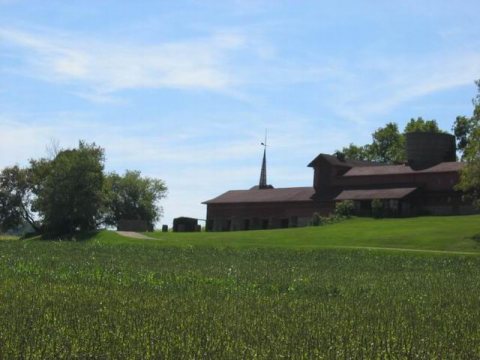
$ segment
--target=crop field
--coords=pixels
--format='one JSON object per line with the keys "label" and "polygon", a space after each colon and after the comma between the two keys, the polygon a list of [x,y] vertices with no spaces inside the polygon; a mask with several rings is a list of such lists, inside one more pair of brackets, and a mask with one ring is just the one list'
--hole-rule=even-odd
{"label": "crop field", "polygon": [[126,240],[113,233],[102,232],[85,241],[73,242],[58,241],[8,240],[0,242],[0,359],[90,358],[101,359],[135,358],[140,359],[167,358],[183,359],[280,358],[308,359],[315,358],[364,358],[369,359],[402,358],[437,359],[456,358],[471,359],[480,358],[480,256],[413,252],[348,249],[303,249],[194,246],[172,246],[155,240],[147,241]]}

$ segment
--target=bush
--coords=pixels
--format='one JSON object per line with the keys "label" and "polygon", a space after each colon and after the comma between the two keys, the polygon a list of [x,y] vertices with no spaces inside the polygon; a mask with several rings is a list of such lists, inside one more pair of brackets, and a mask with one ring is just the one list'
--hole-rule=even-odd
{"label": "bush", "polygon": [[384,217],[384,205],[383,200],[378,199],[374,199],[371,204],[372,214],[373,217],[376,218],[380,218]]}
{"label": "bush", "polygon": [[353,215],[354,211],[354,202],[350,200],[347,200],[336,203],[335,210],[334,215],[335,213],[335,217],[349,218]]}
{"label": "bush", "polygon": [[335,222],[336,218],[332,217],[326,217],[322,216],[318,213],[315,212],[312,217],[311,225],[314,226],[321,226],[329,224]]}

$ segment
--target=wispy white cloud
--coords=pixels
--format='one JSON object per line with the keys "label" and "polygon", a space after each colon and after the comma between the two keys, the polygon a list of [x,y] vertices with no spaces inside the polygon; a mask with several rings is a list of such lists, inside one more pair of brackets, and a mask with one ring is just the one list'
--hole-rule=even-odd
{"label": "wispy white cloud", "polygon": [[480,53],[460,48],[455,54],[421,54],[409,57],[371,53],[349,60],[316,56],[308,60],[282,61],[283,54],[274,44],[261,36],[251,40],[248,31],[213,31],[211,36],[179,41],[173,41],[156,44],[121,43],[50,31],[29,32],[0,27],[0,40],[17,50],[13,56],[19,57],[23,74],[61,83],[81,85],[69,91],[92,102],[105,103],[117,103],[123,101],[115,94],[121,90],[170,88],[207,90],[224,92],[248,102],[256,102],[249,93],[238,89],[250,85],[268,87],[290,86],[299,83],[315,84],[329,90],[328,105],[339,117],[359,123],[368,122],[369,118],[387,113],[401,104],[426,95],[471,83],[480,73]]}
{"label": "wispy white cloud", "polygon": [[108,94],[123,90],[145,88],[183,88],[222,91],[232,86],[237,81],[232,70],[228,68],[228,55],[241,49],[246,41],[241,34],[229,33],[217,33],[207,37],[190,40],[162,43],[155,45],[142,45],[100,40],[49,32],[34,33],[8,28],[0,28],[0,38],[3,43],[25,50],[20,56],[23,63],[23,70],[27,75],[40,77],[49,81],[86,84],[90,89],[95,90],[96,94],[89,93],[88,97],[95,100],[109,100]]}
{"label": "wispy white cloud", "polygon": [[413,100],[432,94],[466,85],[471,85],[475,79],[480,78],[480,52],[462,51],[454,54],[438,54],[419,55],[415,57],[403,58],[379,56],[368,56],[359,63],[344,68],[336,73],[336,82],[335,89],[332,93],[332,108],[338,116],[364,125],[372,118],[389,113],[399,106]]}
{"label": "wispy white cloud", "polygon": [[302,83],[315,83],[334,78],[338,70],[333,61],[326,63],[299,60],[293,61],[284,59],[284,55],[277,50],[277,45],[260,34],[258,29],[253,32],[240,28],[211,30],[210,36],[150,44],[133,43],[96,38],[51,30],[29,31],[0,27],[0,48],[10,47],[9,58],[16,58],[18,66],[8,69],[26,76],[39,78],[46,81],[80,86],[69,91],[78,96],[93,102],[102,103],[113,103],[121,101],[115,94],[121,90],[170,88],[207,90],[222,92],[245,102],[253,102],[251,95],[242,90],[247,86],[279,87]]}

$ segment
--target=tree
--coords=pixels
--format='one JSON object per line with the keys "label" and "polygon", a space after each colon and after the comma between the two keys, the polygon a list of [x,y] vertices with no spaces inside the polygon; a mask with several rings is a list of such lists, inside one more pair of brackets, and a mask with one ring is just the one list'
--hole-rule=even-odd
{"label": "tree", "polygon": [[461,117],[457,117],[454,127],[455,135],[457,136],[457,140],[463,148],[462,159],[467,162],[461,173],[461,177],[457,189],[465,192],[467,197],[471,198],[476,206],[480,208],[480,80],[476,82],[478,90],[478,94],[473,100],[474,110],[471,118]]}
{"label": "tree", "polygon": [[371,160],[384,163],[391,163],[400,162],[405,160],[404,141],[404,136],[399,132],[397,123],[387,123],[385,127],[377,129],[372,135],[373,141],[369,148]]}
{"label": "tree", "polygon": [[358,146],[351,143],[348,147],[344,147],[341,151],[337,151],[338,153],[343,154],[343,155],[346,159],[357,160],[363,160],[365,161],[370,159],[369,146],[369,145],[362,146]]}
{"label": "tree", "polygon": [[468,143],[468,139],[471,134],[473,129],[474,129],[475,125],[471,118],[464,116],[457,116],[452,129],[456,138],[457,147],[457,151],[458,151],[462,154],[461,158],[464,159],[464,152],[466,147]]}
{"label": "tree", "polygon": [[162,211],[157,202],[166,195],[167,188],[163,181],[141,176],[139,171],[127,171],[123,177],[113,173],[105,177],[104,170],[104,149],[95,145],[80,141],[77,148],[61,150],[56,144],[49,153],[49,158],[31,159],[28,167],[22,168],[15,166],[3,169],[0,173],[0,231],[12,230],[22,224],[28,223],[38,232],[50,235],[68,235],[78,231],[88,231],[97,229],[102,224],[117,225],[120,219],[144,219],[150,227],[160,218]]}
{"label": "tree", "polygon": [[465,152],[469,142],[472,136],[476,129],[480,127],[480,79],[475,82],[478,92],[476,96],[472,101],[474,108],[473,113],[471,117],[461,116],[457,116],[452,129],[457,140],[457,149],[462,155],[462,160],[465,160]]}
{"label": "tree", "polygon": [[444,132],[438,126],[437,120],[424,120],[421,116],[415,119],[412,117],[405,127],[403,133],[400,134],[397,123],[388,123],[383,127],[377,129],[372,135],[372,143],[362,146],[358,146],[352,143],[348,147],[344,147],[341,151],[337,150],[336,153],[348,159],[380,162],[390,164],[403,162],[406,160],[405,145],[405,134],[412,132],[427,132],[440,133]]}
{"label": "tree", "polygon": [[38,223],[35,221],[32,206],[32,177],[29,169],[23,169],[17,166],[4,168],[0,174],[0,230],[5,231],[12,229],[26,223],[30,224],[36,231],[40,230]]}
{"label": "tree", "polygon": [[70,234],[76,231],[87,231],[96,229],[101,220],[104,201],[103,187],[104,183],[104,150],[94,144],[90,144],[80,141],[77,149],[61,150],[52,161],[44,160],[31,162],[34,181],[34,192],[36,196],[33,207],[39,214],[43,222],[44,230],[51,234]]}
{"label": "tree", "polygon": [[106,208],[106,216],[105,221],[108,225],[117,226],[120,220],[125,219],[146,221],[149,228],[153,228],[155,223],[159,219],[162,214],[162,208],[157,205],[158,201],[166,196],[167,188],[165,184],[162,180],[146,177],[142,177],[140,171],[129,171],[127,170],[123,176],[113,173],[109,174],[106,178],[105,189],[107,195]]}
{"label": "tree", "polygon": [[426,132],[436,133],[440,133],[444,132],[440,129],[436,120],[425,120],[421,117],[416,118],[418,119],[411,118],[410,120],[405,127],[404,131],[404,135],[405,134],[413,132]]}
{"label": "tree", "polygon": [[460,181],[456,188],[464,192],[468,198],[471,198],[476,206],[480,208],[480,127],[476,127],[470,134],[468,142],[464,152],[463,157],[466,161],[466,166],[462,169]]}

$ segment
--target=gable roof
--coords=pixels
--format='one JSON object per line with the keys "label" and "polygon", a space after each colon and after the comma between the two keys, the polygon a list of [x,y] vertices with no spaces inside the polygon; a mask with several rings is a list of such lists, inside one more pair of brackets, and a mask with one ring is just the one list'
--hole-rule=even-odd
{"label": "gable roof", "polygon": [[342,177],[365,176],[399,175],[401,174],[436,173],[455,172],[459,172],[463,167],[465,163],[459,162],[443,162],[432,167],[420,170],[413,170],[410,166],[406,165],[388,165],[376,166],[358,167],[354,167],[347,171]]}
{"label": "gable roof", "polygon": [[304,202],[313,201],[311,199],[315,192],[314,187],[293,187],[291,188],[263,189],[237,190],[227,191],[227,192],[213,199],[203,202],[203,204],[217,204],[240,203],[257,203],[280,202]]}
{"label": "gable roof", "polygon": [[381,164],[369,161],[357,160],[346,159],[341,161],[337,156],[333,155],[325,154],[321,153],[313,160],[308,164],[308,167],[313,167],[321,158],[334,166],[349,167],[372,166],[383,165]]}
{"label": "gable roof", "polygon": [[398,188],[376,189],[345,190],[343,191],[334,199],[337,200],[361,200],[384,199],[401,199],[418,189],[415,187],[410,188]]}

